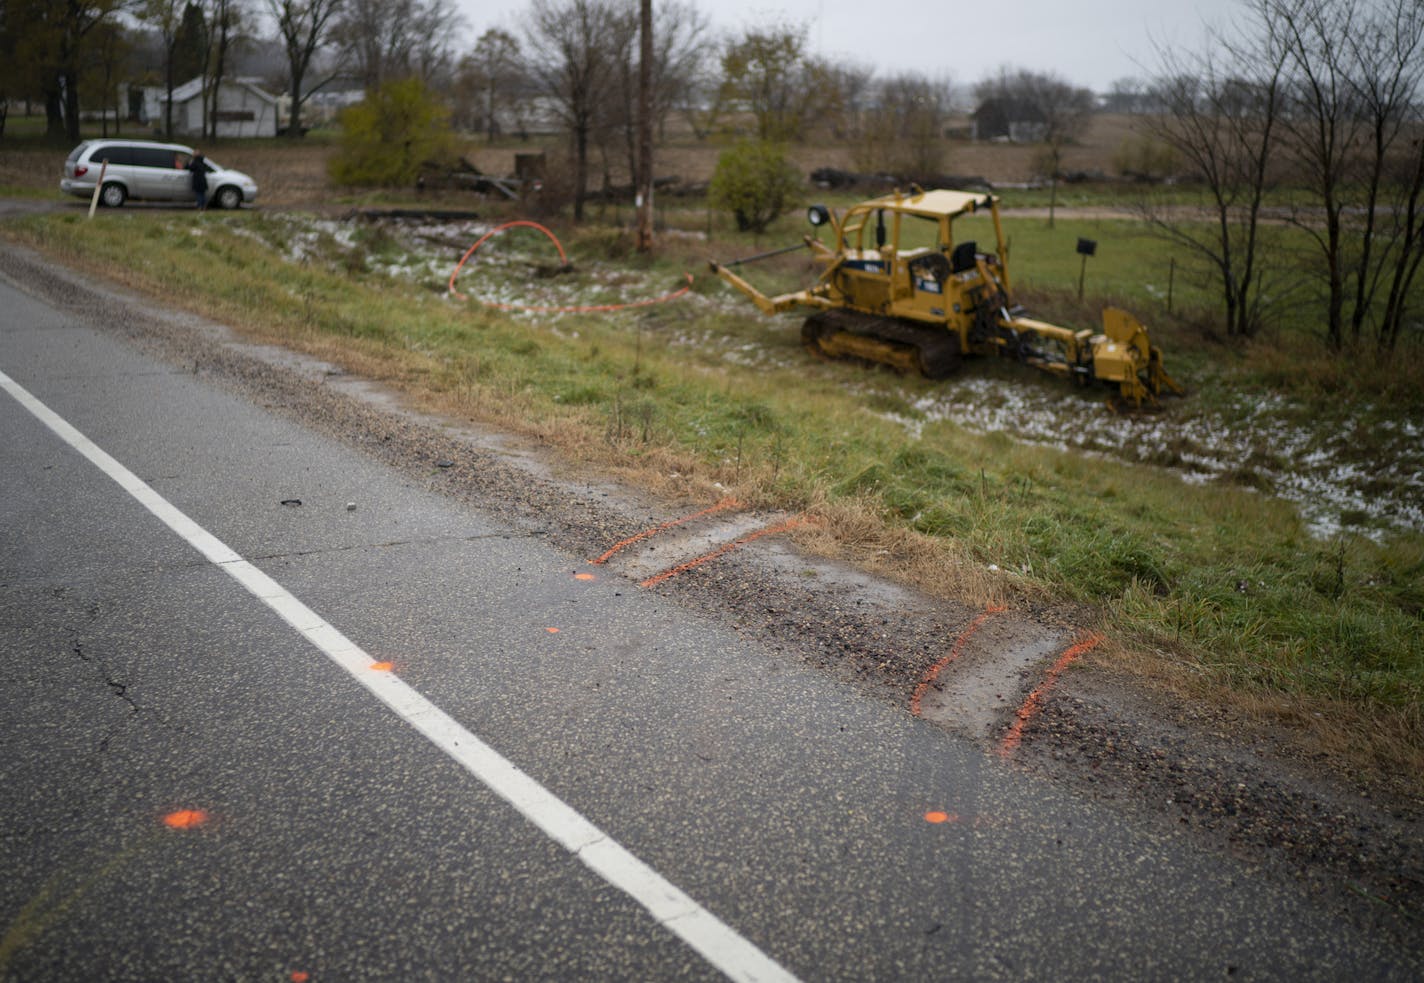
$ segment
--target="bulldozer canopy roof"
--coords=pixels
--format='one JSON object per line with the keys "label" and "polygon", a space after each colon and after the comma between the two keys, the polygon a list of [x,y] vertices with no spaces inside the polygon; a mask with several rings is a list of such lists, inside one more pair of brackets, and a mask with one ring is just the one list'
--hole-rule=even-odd
{"label": "bulldozer canopy roof", "polygon": [[974,193],[951,190],[931,190],[915,194],[889,195],[864,203],[869,206],[893,208],[908,213],[934,217],[947,215],[951,217],[980,208],[987,208],[995,199],[992,194],[985,192]]}

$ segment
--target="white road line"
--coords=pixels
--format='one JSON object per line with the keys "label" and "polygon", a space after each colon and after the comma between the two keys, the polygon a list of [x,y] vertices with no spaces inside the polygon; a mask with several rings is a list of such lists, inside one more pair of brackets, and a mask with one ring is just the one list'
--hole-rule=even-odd
{"label": "white road line", "polygon": [[641,904],[654,918],[730,979],[746,981],[795,981],[785,969],[484,742],[392,673],[373,670],[370,656],[286,590],[209,533],[0,370],[0,387],[213,563],[224,570],[405,721],[603,879]]}

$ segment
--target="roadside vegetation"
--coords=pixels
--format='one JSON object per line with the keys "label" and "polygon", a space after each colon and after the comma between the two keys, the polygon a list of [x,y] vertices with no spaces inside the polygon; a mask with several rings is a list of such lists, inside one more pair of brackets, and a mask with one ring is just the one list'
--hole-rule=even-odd
{"label": "roadside vegetation", "polygon": [[[797,318],[769,319],[704,271],[706,261],[794,240],[803,227],[787,216],[756,241],[720,221],[707,240],[705,211],[688,208],[688,229],[664,228],[654,257],[637,255],[625,230],[594,225],[563,231],[575,271],[541,278],[555,260],[542,237],[512,232],[485,247],[458,281],[469,302],[448,298],[444,284],[461,252],[495,220],[464,226],[320,220],[310,215],[122,210],[87,222],[81,209],[8,223],[5,233],[66,261],[220,318],[254,337],[282,342],[398,385],[430,408],[512,429],[557,447],[570,461],[611,470],[663,493],[699,499],[730,493],[754,505],[809,511],[821,521],[801,535],[806,546],[864,564],[934,593],[980,603],[1010,598],[1104,630],[1114,642],[1098,657],[1189,693],[1244,701],[1255,713],[1305,726],[1331,752],[1385,773],[1419,776],[1424,760],[1424,540],[1418,506],[1424,374],[1414,347],[1395,365],[1330,355],[1306,329],[1258,345],[1222,341],[1208,332],[1210,287],[1179,268],[1171,315],[1164,296],[1171,254],[1127,221],[1009,219],[1015,269],[1038,316],[1088,326],[1106,302],[1141,312],[1191,395],[1143,417],[1115,417],[1101,392],[1083,393],[1009,362],[973,361],[945,385],[812,358],[800,349]],[[693,292],[669,304],[610,314],[533,314],[491,309],[479,301],[546,306],[625,303],[673,290],[692,269]],[[770,261],[753,275],[768,289],[790,288],[814,274],[804,253]],[[1077,235],[1102,242],[1078,299]],[[1324,458],[1319,487],[1292,485]],[[1229,451],[1210,443],[1222,431],[1237,435]]]}

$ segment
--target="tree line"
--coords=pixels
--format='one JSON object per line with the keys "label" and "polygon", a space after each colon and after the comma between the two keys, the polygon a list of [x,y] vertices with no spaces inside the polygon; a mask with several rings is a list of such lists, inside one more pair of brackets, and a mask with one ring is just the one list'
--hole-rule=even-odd
{"label": "tree line", "polygon": [[0,136],[11,105],[42,105],[49,137],[79,139],[81,108],[125,117],[130,107],[116,105],[119,83],[163,86],[169,108],[161,129],[172,133],[171,105],[174,88],[194,78],[202,78],[209,135],[216,134],[217,92],[239,63],[259,68],[245,73],[266,76],[291,97],[290,134],[301,135],[301,109],[313,93],[340,79],[373,89],[387,79],[417,76],[447,82],[452,78],[460,18],[450,0],[5,0],[0,5]]}
{"label": "tree line", "polygon": [[[458,50],[462,22],[451,0],[6,0],[0,7],[0,108],[20,102],[42,104],[50,136],[79,139],[81,106],[126,115],[128,107],[114,106],[119,81],[173,87],[202,76],[210,103],[239,58],[263,67],[243,74],[265,75],[290,97],[289,133],[300,136],[303,106],[313,94],[337,83],[373,91],[387,81],[417,78],[450,108],[457,127],[495,137],[528,130],[551,113],[568,132],[582,170],[594,154],[606,160],[630,155],[636,103],[638,13],[635,0],[532,0],[518,26],[485,31],[467,51]],[[755,138],[778,143],[821,137],[855,144],[855,165],[862,170],[931,176],[942,167],[945,128],[954,96],[951,78],[907,71],[878,76],[873,66],[811,55],[802,25],[752,25],[730,36],[714,37],[705,14],[691,0],[667,0],[655,5],[652,113],[660,130],[675,113],[701,139],[746,118]],[[1049,74],[1005,71],[981,84],[980,91],[1020,88],[1024,99],[1046,99],[1055,147],[1070,131],[1064,106],[1091,106],[1091,94]]]}
{"label": "tree line", "polygon": [[[1158,51],[1159,75],[1145,96],[1152,110],[1142,117],[1145,130],[1177,160],[1176,167],[1205,191],[1207,219],[1148,202],[1143,213],[1162,234],[1191,250],[1215,271],[1228,334],[1252,337],[1304,289],[1324,294],[1324,340],[1334,350],[1370,344],[1383,354],[1393,352],[1409,324],[1408,303],[1424,258],[1424,5],[1417,0],[1244,0],[1241,16],[1231,27],[1214,31],[1199,52],[1165,47]],[[1306,255],[1282,255],[1273,226],[1291,226],[1308,245]]]}
{"label": "tree line", "polygon": [[[1409,323],[1405,312],[1424,254],[1424,6],[1417,0],[1241,0],[1241,13],[1197,50],[1161,45],[1150,80],[1120,80],[1100,104],[1137,115],[1139,136],[1121,151],[1123,171],[1188,181],[1205,192],[1206,211],[1146,203],[1143,217],[1214,270],[1228,334],[1252,337],[1307,280],[1323,289],[1327,343],[1336,348],[1368,340],[1390,352]],[[31,99],[43,105],[49,134],[78,140],[81,103],[109,109],[119,80],[173,86],[203,77],[209,133],[216,134],[217,89],[236,61],[266,54],[266,75],[290,95],[289,135],[300,136],[307,99],[336,82],[374,94],[389,84],[417,80],[458,127],[495,139],[552,122],[569,138],[573,216],[582,220],[591,186],[610,187],[616,172],[643,179],[637,145],[639,32],[637,0],[531,0],[517,25],[487,30],[465,51],[454,0],[5,0],[0,6],[0,107]],[[654,9],[651,118],[660,132],[675,115],[698,138],[739,130],[762,145],[821,139],[851,146],[856,169],[929,181],[942,173],[954,89],[948,75],[895,72],[811,53],[804,25],[757,24],[717,37],[693,0],[664,0]],[[1034,169],[1056,189],[1065,148],[1077,140],[1099,100],[1052,73],[1004,68],[972,87],[979,120],[1013,120],[1039,148]],[[1292,225],[1310,245],[1310,257],[1278,255],[1271,229]],[[743,155],[783,184],[784,170],[760,152]]]}

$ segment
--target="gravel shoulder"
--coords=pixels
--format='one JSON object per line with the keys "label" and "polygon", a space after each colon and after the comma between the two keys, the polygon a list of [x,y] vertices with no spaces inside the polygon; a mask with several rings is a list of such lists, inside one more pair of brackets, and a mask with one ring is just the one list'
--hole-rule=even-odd
{"label": "gravel shoulder", "polygon": [[[1011,755],[1018,766],[1110,804],[1128,816],[1197,838],[1207,846],[1296,881],[1341,916],[1394,934],[1402,947],[1419,952],[1424,934],[1424,803],[1392,789],[1366,787],[1337,775],[1327,759],[1302,757],[1287,740],[1224,709],[1185,703],[1098,659],[1086,659],[1059,677],[1023,726],[1023,739]],[[0,243],[0,275],[184,369],[353,446],[434,489],[546,539],[577,557],[597,557],[612,545],[709,503],[663,502],[594,474],[576,473],[539,446],[459,421],[426,417],[403,406],[399,394],[299,354],[245,342],[231,329],[88,281],[16,247]],[[780,657],[801,660],[909,711],[917,692],[949,688],[956,665],[927,684],[932,670],[985,613],[970,606],[933,598],[799,549],[785,538],[767,536],[657,586],[666,597],[720,619]],[[1013,658],[1027,648],[1058,654],[1076,637],[1075,612],[1048,608],[1007,611],[964,647],[964,666],[1002,680],[982,719],[972,727],[937,721],[995,754],[1029,693],[1042,686],[1049,658]]]}

